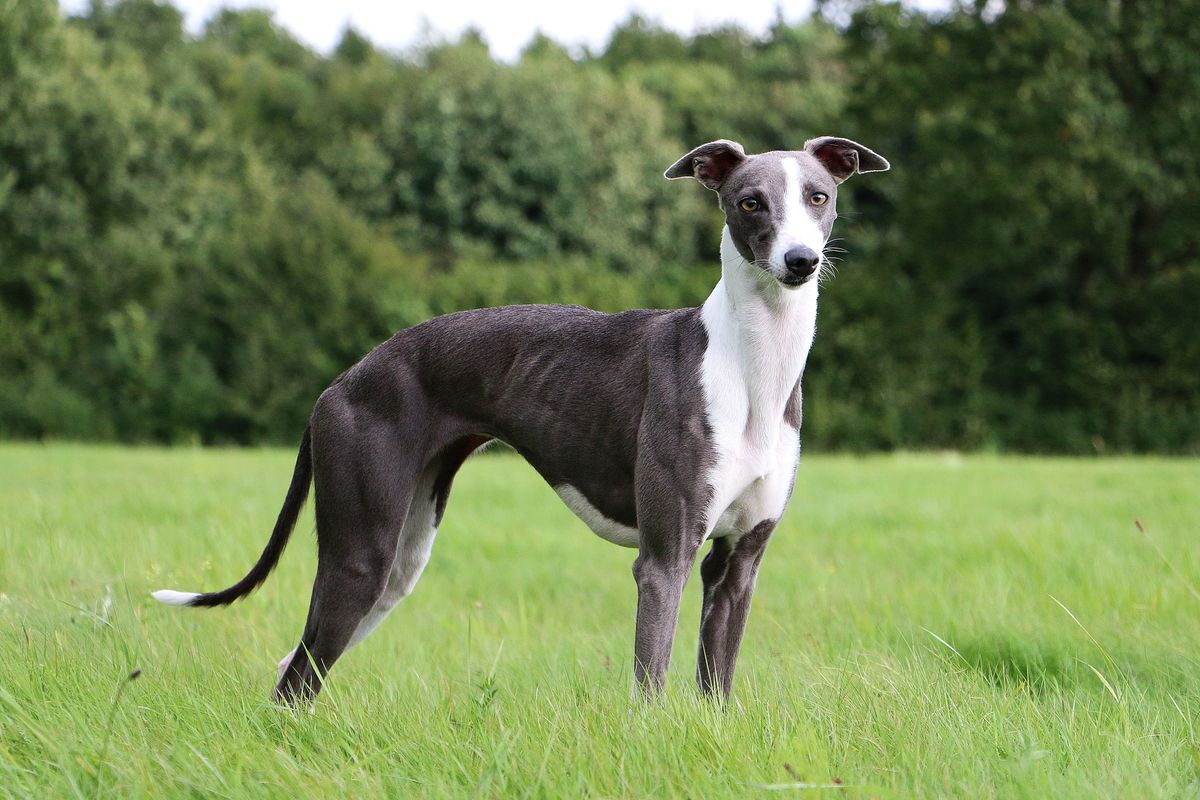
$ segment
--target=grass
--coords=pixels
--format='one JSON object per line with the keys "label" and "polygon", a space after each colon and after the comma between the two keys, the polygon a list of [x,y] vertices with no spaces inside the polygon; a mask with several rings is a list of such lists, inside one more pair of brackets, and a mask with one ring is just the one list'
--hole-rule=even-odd
{"label": "grass", "polygon": [[697,696],[692,680],[699,581],[689,582],[668,690],[653,706],[631,702],[632,554],[588,534],[530,469],[509,454],[477,458],[461,474],[430,565],[417,590],[374,635],[340,662],[312,714],[286,712],[267,703],[277,660],[296,643],[315,566],[309,511],[273,578],[254,597],[228,610],[163,608],[147,596],[152,588],[209,589],[227,586],[248,568],[264,543],[290,476],[293,453],[280,450],[225,451],[7,445],[0,448],[0,795],[22,797],[838,797],[1195,797],[1200,789],[1200,650],[1200,461],[1148,459],[1081,460],[952,456],[804,457],[793,504],[765,559],[731,705],[723,710]]}

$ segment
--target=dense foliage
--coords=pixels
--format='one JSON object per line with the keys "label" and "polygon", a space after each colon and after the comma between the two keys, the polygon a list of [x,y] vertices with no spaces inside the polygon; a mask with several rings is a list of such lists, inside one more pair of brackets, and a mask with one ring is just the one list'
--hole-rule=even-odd
{"label": "dense foliage", "polygon": [[716,137],[736,138],[751,151],[796,147],[808,136],[829,132],[858,139],[890,157],[896,169],[847,183],[838,234],[849,251],[839,277],[824,290],[819,335],[806,379],[806,442],[819,448],[979,447],[1041,451],[1146,450],[1200,453],[1200,146],[1200,15],[1191,2],[1058,0],[964,4],[938,16],[872,1],[827,2],[811,20],[778,23],[761,39],[729,27],[685,39],[634,16],[617,30],[602,53],[571,54],[547,38],[534,39],[516,64],[498,63],[477,35],[389,55],[351,29],[328,57],[305,48],[260,11],[221,11],[198,37],[186,34],[178,10],[151,0],[96,1],[84,15],[66,20],[49,0],[2,0],[0,18],[0,433],[17,437],[226,442],[294,441],[314,397],[337,373],[393,330],[456,308],[516,302],[579,302],[608,310],[698,303],[716,280],[719,215],[704,189],[660,180],[661,171],[690,146]]}

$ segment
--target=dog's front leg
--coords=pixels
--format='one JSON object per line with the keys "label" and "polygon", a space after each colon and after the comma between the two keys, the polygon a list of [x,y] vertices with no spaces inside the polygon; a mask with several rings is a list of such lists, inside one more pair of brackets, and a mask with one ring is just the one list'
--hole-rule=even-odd
{"label": "dog's front leg", "polygon": [[643,695],[650,697],[662,688],[668,668],[683,588],[708,531],[706,520],[712,492],[704,467],[713,460],[713,451],[702,407],[693,403],[689,413],[682,413],[689,397],[699,391],[694,373],[695,365],[685,359],[662,356],[652,364],[642,419],[639,423],[634,481],[639,550],[633,569],[638,591],[634,662],[634,675]]}
{"label": "dog's front leg", "polygon": [[682,592],[697,553],[702,534],[693,532],[669,542],[648,542],[647,533],[644,529],[641,533],[642,541],[633,570],[638,589],[638,597],[635,642],[635,677],[644,696],[653,696],[663,685],[670,658],[674,634],[677,627]]}
{"label": "dog's front leg", "polygon": [[638,465],[637,506],[639,530],[639,554],[632,567],[638,590],[634,674],[644,696],[652,696],[662,687],[669,663],[683,589],[706,533],[703,520],[702,496],[680,481],[679,477],[669,465],[648,457],[646,448]]}
{"label": "dog's front leg", "polygon": [[726,699],[730,694],[733,676],[750,607],[759,565],[775,525],[774,521],[765,521],[740,537],[717,539],[701,567],[704,592],[700,631],[696,681],[704,692],[714,695],[719,691]]}

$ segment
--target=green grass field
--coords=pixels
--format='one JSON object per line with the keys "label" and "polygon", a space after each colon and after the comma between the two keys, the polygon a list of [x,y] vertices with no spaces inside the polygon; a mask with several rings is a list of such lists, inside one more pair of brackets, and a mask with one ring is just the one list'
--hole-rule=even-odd
{"label": "green grass field", "polygon": [[1083,460],[909,455],[864,458],[804,456],[793,504],[765,559],[731,704],[722,709],[699,697],[692,684],[699,580],[689,582],[668,690],[651,706],[632,701],[633,553],[594,538],[526,465],[508,454],[476,458],[461,473],[429,568],[417,589],[373,636],[341,661],[311,714],[286,712],[267,702],[278,660],[298,639],[315,565],[309,510],[278,570],[259,593],[227,610],[174,609],[152,602],[152,588],[215,589],[241,577],[263,546],[291,474],[293,452],[7,445],[0,448],[0,795],[26,797],[818,797],[1195,797],[1200,789],[1200,546],[1200,461],[1146,459]]}

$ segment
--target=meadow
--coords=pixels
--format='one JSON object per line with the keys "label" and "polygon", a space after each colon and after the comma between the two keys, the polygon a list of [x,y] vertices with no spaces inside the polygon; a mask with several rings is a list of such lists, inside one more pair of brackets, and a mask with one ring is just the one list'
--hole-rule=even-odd
{"label": "meadow", "polygon": [[429,567],[416,590],[374,635],[340,662],[311,713],[285,711],[268,702],[277,660],[296,643],[315,567],[309,509],[275,575],[251,598],[226,610],[170,609],[149,599],[153,588],[215,589],[243,575],[265,542],[290,476],[294,452],[276,449],[219,450],[11,444],[0,447],[0,797],[972,797],[1195,797],[1200,788],[1200,546],[1200,460],[1147,458],[1063,459],[935,454],[860,457],[804,455],[793,504],[767,552],[731,703],[723,708],[700,697],[692,684],[700,581],[689,581],[667,692],[649,706],[632,700],[633,553],[599,540],[567,511],[533,471],[509,453],[477,457],[461,472]]}

